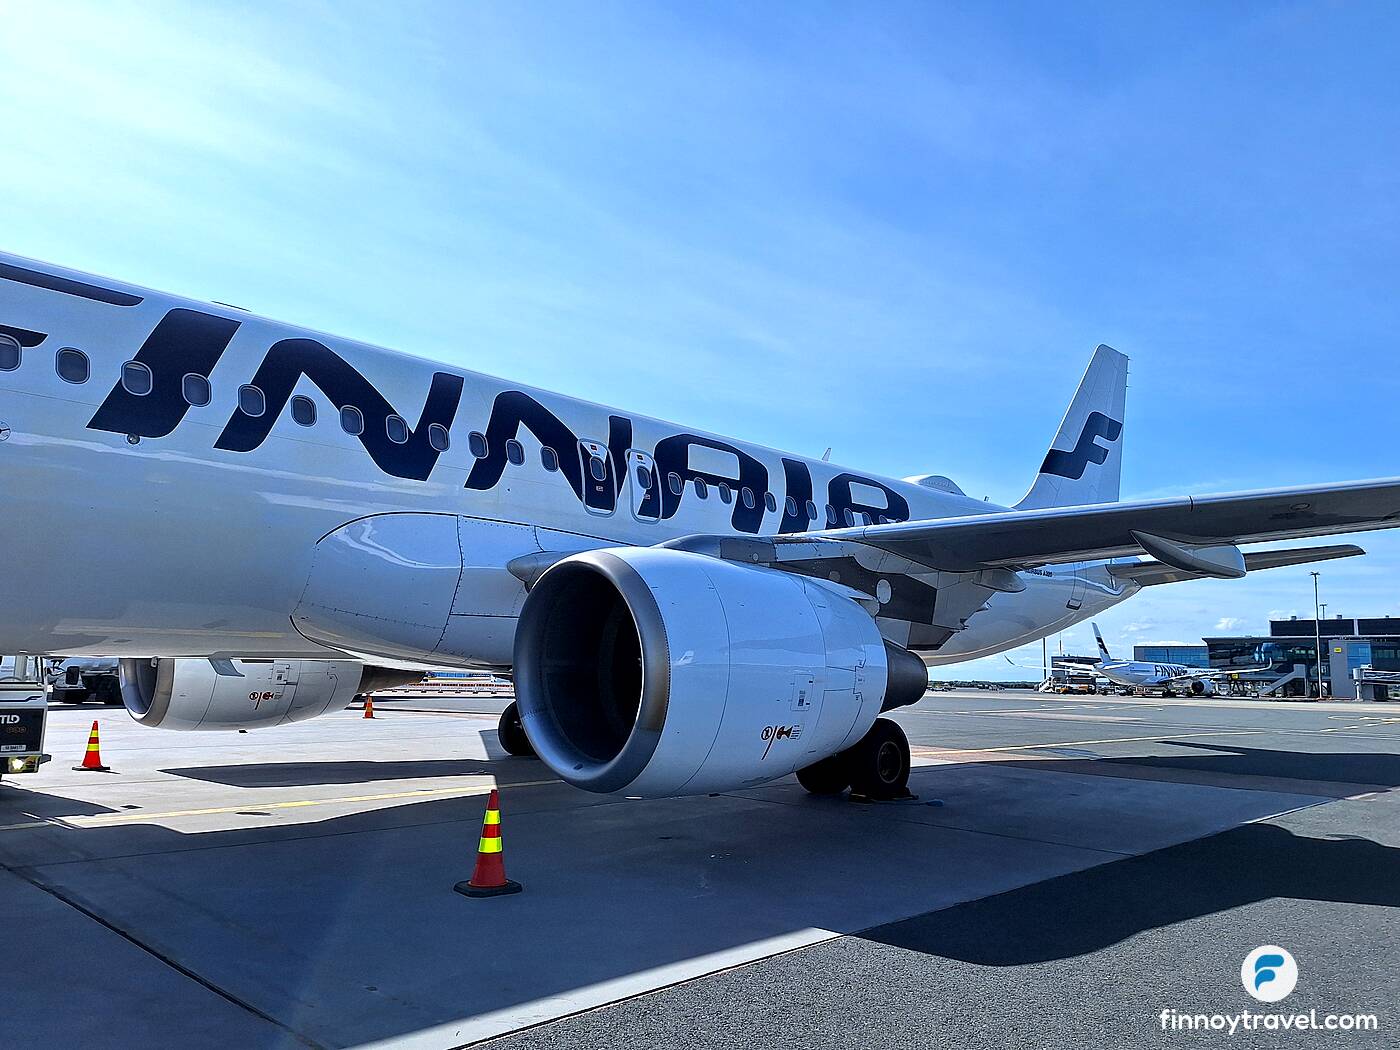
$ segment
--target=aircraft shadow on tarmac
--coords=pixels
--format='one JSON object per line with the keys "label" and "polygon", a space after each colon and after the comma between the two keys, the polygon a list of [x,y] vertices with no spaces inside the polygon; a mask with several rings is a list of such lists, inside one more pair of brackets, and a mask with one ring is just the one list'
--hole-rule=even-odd
{"label": "aircraft shadow on tarmac", "polygon": [[1360,838],[1314,839],[1271,824],[1249,824],[1211,836],[864,931],[860,937],[879,943],[987,966],[1027,965],[1091,954],[1141,933],[1274,898],[1400,907],[1400,850]]}
{"label": "aircraft shadow on tarmac", "polygon": [[[864,931],[860,936],[876,942],[983,965],[1002,966],[1024,965],[1080,956],[1100,950],[1143,932],[1274,898],[1400,907],[1400,849],[1355,836],[1307,837],[1273,824],[1257,823]],[[1071,765],[1089,773],[1095,765],[1138,765],[1251,776],[1389,787],[1400,786],[1400,755],[1380,753],[1315,753],[1171,742],[1207,754],[1105,758],[1093,762],[1029,761],[1017,765],[1053,771]],[[1385,812],[1392,825],[1400,821],[1392,807]]]}

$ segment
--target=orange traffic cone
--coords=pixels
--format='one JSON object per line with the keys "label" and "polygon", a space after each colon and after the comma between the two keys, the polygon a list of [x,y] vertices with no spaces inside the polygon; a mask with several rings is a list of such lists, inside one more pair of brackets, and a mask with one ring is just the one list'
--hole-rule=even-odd
{"label": "orange traffic cone", "polygon": [[372,697],[367,695],[364,702],[364,711],[363,718],[368,719],[374,719],[373,706]]}
{"label": "orange traffic cone", "polygon": [[500,826],[499,798],[497,789],[491,790],[484,819],[477,860],[473,876],[469,881],[457,883],[454,888],[456,892],[472,897],[486,897],[518,893],[524,888],[520,884],[505,877]]}
{"label": "orange traffic cone", "polygon": [[102,764],[100,755],[99,740],[99,728],[98,721],[94,720],[92,724],[84,757],[81,764],[72,768],[78,771],[97,771],[106,772],[110,771],[108,767]]}

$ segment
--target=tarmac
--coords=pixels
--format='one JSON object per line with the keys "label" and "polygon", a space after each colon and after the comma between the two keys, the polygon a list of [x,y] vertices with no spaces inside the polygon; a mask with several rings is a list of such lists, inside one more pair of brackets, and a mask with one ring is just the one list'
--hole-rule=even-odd
{"label": "tarmac", "polygon": [[[181,734],[141,728],[117,708],[53,708],[46,747],[56,758],[39,773],[0,784],[0,918],[13,946],[0,1030],[6,1047],[566,1047],[887,1047],[1049,1045],[1149,1046],[1220,1042],[1220,1033],[1161,1031],[1160,1012],[1272,1011],[1244,994],[1238,969],[1258,944],[1283,944],[1299,959],[1299,987],[1280,1009],[1376,1013],[1379,1032],[1309,1033],[1309,1041],[1347,1047],[1396,1045],[1400,1024],[1400,705],[1062,697],[981,692],[933,694],[897,715],[915,747],[914,802],[866,805],[809,796],[792,780],[711,797],[642,802],[587,794],[564,785],[538,761],[504,756],[494,734],[502,699],[429,697],[377,703],[374,721],[353,710],[298,725],[239,734]],[[487,792],[500,784],[506,872],[526,888],[517,896],[472,901],[451,891],[471,873]],[[95,716],[109,773],[74,772]],[[1300,1033],[1237,1032],[1231,1044],[1297,1046]]]}

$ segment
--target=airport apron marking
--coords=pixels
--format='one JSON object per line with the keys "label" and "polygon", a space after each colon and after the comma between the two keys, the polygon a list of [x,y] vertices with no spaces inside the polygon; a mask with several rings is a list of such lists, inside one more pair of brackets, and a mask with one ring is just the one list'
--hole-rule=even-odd
{"label": "airport apron marking", "polygon": [[439,796],[452,796],[469,797],[489,794],[491,790],[500,787],[513,789],[564,783],[559,779],[499,784],[493,783],[489,786],[457,787],[434,789],[418,789],[399,792],[266,803],[246,802],[228,806],[158,812],[127,812],[67,817],[59,819],[0,826],[0,831],[18,830],[43,827],[74,828],[143,822],[184,817],[242,812],[254,805],[261,809],[272,810]]}

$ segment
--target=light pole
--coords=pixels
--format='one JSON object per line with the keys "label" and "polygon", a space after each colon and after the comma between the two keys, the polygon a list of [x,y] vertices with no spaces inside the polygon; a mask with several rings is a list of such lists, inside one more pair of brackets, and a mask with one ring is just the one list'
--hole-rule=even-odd
{"label": "light pole", "polygon": [[1317,696],[1319,700],[1323,698],[1322,679],[1322,663],[1323,653],[1321,644],[1320,625],[1319,580],[1320,573],[1312,570],[1311,574],[1314,584],[1315,610],[1315,640],[1317,659],[1316,678]]}

